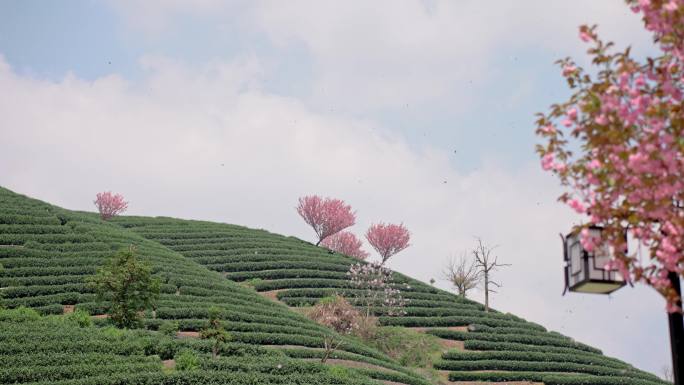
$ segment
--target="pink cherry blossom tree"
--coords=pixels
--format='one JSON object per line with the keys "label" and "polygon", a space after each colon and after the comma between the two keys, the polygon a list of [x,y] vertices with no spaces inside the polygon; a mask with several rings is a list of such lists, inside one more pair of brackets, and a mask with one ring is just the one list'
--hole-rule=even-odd
{"label": "pink cherry blossom tree", "polygon": [[351,206],[347,205],[344,201],[338,199],[326,198],[324,199],[316,195],[299,198],[299,204],[296,209],[299,214],[314,230],[318,238],[316,245],[319,245],[324,239],[345,229],[355,224],[355,213],[351,211]]}
{"label": "pink cherry blossom tree", "polygon": [[357,238],[353,233],[346,231],[342,231],[326,238],[320,243],[325,247],[336,252],[362,260],[365,260],[370,254],[362,249],[362,241]]}
{"label": "pink cherry blossom tree", "polygon": [[113,194],[108,191],[106,192],[102,192],[97,194],[94,203],[98,209],[100,215],[103,220],[107,220],[125,211],[128,206],[128,202],[124,201],[124,197],[120,194]]}
{"label": "pink cherry blossom tree", "polygon": [[[577,227],[584,247],[590,250],[600,246],[611,246],[617,256],[607,267],[617,269],[630,281],[641,281],[653,287],[667,299],[669,312],[677,311],[679,298],[669,278],[682,274],[684,265],[684,107],[682,103],[684,92],[684,0],[626,0],[633,11],[639,13],[659,50],[658,56],[641,60],[632,57],[629,48],[616,52],[612,43],[605,43],[599,37],[596,27],[580,26],[579,38],[589,45],[588,52],[596,69],[586,71],[569,58],[559,61],[563,75],[573,93],[567,102],[552,105],[549,114],[539,114],[536,133],[544,140],[537,148],[543,168],[556,174],[567,191],[558,198],[577,212],[587,216],[586,223]],[[626,252],[625,232],[640,244],[640,249],[647,251],[648,257],[640,261],[638,253]],[[590,224],[604,226],[604,239],[591,239],[587,228]]]}
{"label": "pink cherry blossom tree", "polygon": [[366,231],[366,238],[371,246],[380,254],[382,266],[393,255],[403,250],[409,246],[410,234],[407,228],[402,225],[378,223],[373,225]]}

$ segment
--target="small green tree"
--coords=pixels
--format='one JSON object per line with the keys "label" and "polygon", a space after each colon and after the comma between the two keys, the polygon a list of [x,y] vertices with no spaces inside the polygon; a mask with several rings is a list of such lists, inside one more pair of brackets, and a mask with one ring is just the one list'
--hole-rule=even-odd
{"label": "small green tree", "polygon": [[213,306],[209,308],[209,321],[207,327],[200,332],[200,337],[203,339],[209,339],[213,340],[212,351],[212,358],[217,358],[220,344],[230,341],[231,337],[229,333],[224,330],[219,317],[221,312],[219,308]]}
{"label": "small green tree", "polygon": [[116,254],[102,267],[97,271],[96,275],[89,280],[90,287],[94,289],[98,296],[99,300],[105,300],[110,303],[109,310],[110,319],[120,328],[131,328],[139,325],[141,317],[140,313],[150,307],[159,298],[160,281],[152,277],[150,264],[137,259],[135,255],[135,248],[131,247]]}

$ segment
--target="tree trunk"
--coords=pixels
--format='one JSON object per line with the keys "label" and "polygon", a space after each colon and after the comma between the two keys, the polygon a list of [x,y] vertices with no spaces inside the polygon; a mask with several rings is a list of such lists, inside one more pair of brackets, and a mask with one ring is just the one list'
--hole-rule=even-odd
{"label": "tree trunk", "polygon": [[337,342],[335,341],[336,337],[332,336],[325,336],[324,339],[324,345],[325,351],[320,363],[325,363],[330,356],[340,347],[344,340],[340,339]]}
{"label": "tree trunk", "polygon": [[485,271],[484,277],[484,281],[485,307],[485,312],[489,312],[489,285],[488,272]]}
{"label": "tree trunk", "polygon": [[326,363],[326,362],[329,357],[331,353],[332,352],[328,349],[326,349],[324,355],[321,360],[321,363]]}
{"label": "tree trunk", "polygon": [[324,355],[321,360],[321,363],[325,363],[329,357],[332,352],[332,343],[328,341],[328,337],[324,337],[324,343],[325,351]]}

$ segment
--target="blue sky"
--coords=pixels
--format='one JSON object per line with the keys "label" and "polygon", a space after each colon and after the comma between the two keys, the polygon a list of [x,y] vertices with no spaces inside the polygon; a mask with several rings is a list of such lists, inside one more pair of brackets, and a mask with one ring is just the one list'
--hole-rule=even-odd
{"label": "blue sky", "polygon": [[[0,48],[7,61],[18,74],[59,81],[69,72],[87,81],[114,73],[134,81],[145,75],[138,61],[144,55],[159,55],[181,61],[188,65],[201,65],[205,62],[230,59],[248,53],[268,60],[270,68],[262,83],[264,89],[275,94],[305,98],[310,95],[313,75],[312,54],[301,44],[295,43],[283,48],[273,44],[265,33],[256,31],[245,32],[239,21],[194,15],[171,15],[162,30],[141,35],[140,26],[132,26],[115,6],[109,7],[100,2],[85,0],[51,4],[31,0],[0,3]],[[450,98],[388,106],[372,111],[354,110],[352,115],[377,120],[406,137],[409,143],[417,147],[425,144],[454,149],[453,160],[455,167],[476,168],[484,156],[497,156],[512,166],[535,159],[530,143],[534,142],[533,132],[529,129],[535,112],[547,106],[536,102],[545,98],[556,100],[565,94],[562,81],[551,62],[563,52],[544,52],[525,45],[511,48],[502,47],[491,64],[492,76],[460,79],[454,86],[472,93],[466,110],[455,110]],[[318,108],[336,108],[335,102]],[[409,77],[412,71],[409,67],[405,73]]]}
{"label": "blue sky", "polygon": [[390,266],[422,279],[437,278],[446,258],[473,246],[474,235],[500,246],[501,259],[514,265],[499,274],[506,289],[493,298],[495,308],[510,311],[603,349],[606,353],[658,374],[668,362],[666,321],[661,300],[647,288],[625,289],[609,298],[574,295],[562,297],[559,235],[580,219],[554,201],[560,192],[557,181],[541,172],[534,150],[534,114],[569,95],[554,61],[569,54],[586,64],[576,30],[580,23],[599,23],[601,34],[644,53],[652,46],[640,23],[621,1],[501,1],[496,5],[475,1],[280,2],[214,1],[47,1],[0,1],[0,185],[72,209],[91,209],[92,195],[106,188],[121,192],[131,201],[131,214],[168,215],[244,224],[309,239],[311,235],[292,210],[298,196],[311,193],[341,197],[359,210],[358,234],[374,220],[403,221],[413,232],[413,246],[393,259]]}

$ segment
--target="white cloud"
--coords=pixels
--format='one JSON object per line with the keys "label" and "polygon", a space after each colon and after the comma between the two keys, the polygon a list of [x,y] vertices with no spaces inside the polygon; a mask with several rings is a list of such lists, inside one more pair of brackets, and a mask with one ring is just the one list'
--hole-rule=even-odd
{"label": "white cloud", "polygon": [[317,104],[353,111],[364,111],[402,106],[406,104],[429,104],[448,96],[453,109],[473,98],[466,85],[470,82],[490,81],[502,76],[511,62],[503,59],[522,51],[543,48],[546,55],[536,59],[547,60],[549,65],[558,58],[570,55],[581,57],[586,48],[577,37],[577,27],[584,23],[601,23],[603,36],[624,39],[623,44],[644,42],[646,35],[639,26],[640,20],[629,11],[622,1],[585,2],[513,1],[491,3],[485,7],[481,1],[437,1],[433,2],[388,0],[369,2],[302,1],[296,2],[265,2],[254,12],[256,21],[274,41],[281,44],[302,43],[311,51],[315,75],[311,98]]}
{"label": "white cloud", "polygon": [[173,24],[179,20],[194,17],[206,18],[217,14],[217,12],[226,13],[239,6],[240,2],[234,2],[230,4],[220,0],[147,0],[143,1],[137,0],[117,0],[108,2],[109,6],[121,14],[129,27],[142,32],[146,38],[153,39],[158,38],[173,28]]}
{"label": "white cloud", "polygon": [[[235,23],[251,38],[260,33],[265,34],[270,42],[282,48],[303,47],[310,56],[313,75],[306,102],[317,109],[364,113],[410,105],[435,106],[448,110],[466,110],[473,97],[490,97],[494,92],[511,93],[516,91],[497,89],[497,82],[517,60],[540,60],[550,66],[559,58],[572,55],[585,64],[584,53],[586,46],[576,37],[579,24],[599,23],[602,36],[617,40],[620,47],[631,43],[642,48],[649,45],[649,37],[642,27],[638,16],[633,14],[622,0],[602,1],[587,0],[570,2],[537,0],[492,2],[439,0],[435,1],[412,0],[352,1],[298,1],[220,2],[205,0],[199,5],[190,1],[154,2],[114,2],[115,6],[133,27],[146,31],[153,26],[162,25],[171,30],[172,21],[186,15],[208,19],[215,23]],[[492,82],[492,89],[483,95],[474,95],[470,82]],[[544,54],[533,58],[525,56],[531,49]],[[153,28],[158,35],[160,28]]]}
{"label": "white cloud", "polygon": [[[354,230],[360,234],[373,220],[404,222],[413,233],[412,247],[391,259],[392,267],[424,280],[437,276],[447,255],[471,247],[475,235],[498,245],[502,261],[514,264],[498,275],[506,288],[492,299],[495,307],[532,319],[655,371],[667,360],[664,316],[661,303],[650,292],[620,293],[612,300],[574,296],[561,297],[560,243],[556,233],[567,229],[573,218],[553,201],[558,194],[556,181],[540,172],[536,164],[511,173],[494,161],[476,171],[462,175],[451,168],[446,154],[429,146],[416,153],[398,136],[371,121],[313,112],[300,100],[268,94],[260,89],[261,64],[254,57],[190,68],[169,59],[149,57],[141,60],[148,73],[140,83],[131,83],[114,74],[89,82],[70,75],[58,83],[20,76],[0,59],[0,185],[72,209],[92,209],[93,194],[107,188],[124,194],[131,203],[130,214],[175,216],[236,223],[309,239],[312,235],[293,210],[298,196],[313,193],[344,198],[359,211],[359,223]],[[633,346],[663,354],[636,356]]]}

